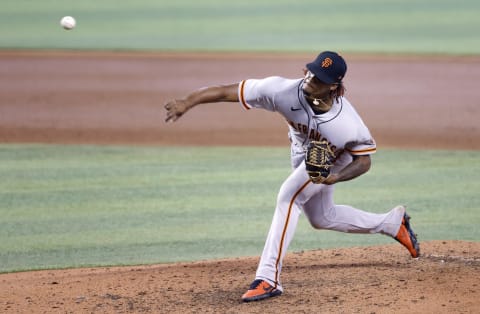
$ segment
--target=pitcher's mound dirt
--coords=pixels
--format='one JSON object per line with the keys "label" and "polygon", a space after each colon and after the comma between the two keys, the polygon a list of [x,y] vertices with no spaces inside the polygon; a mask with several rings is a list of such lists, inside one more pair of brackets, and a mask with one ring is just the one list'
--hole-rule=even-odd
{"label": "pitcher's mound dirt", "polygon": [[91,268],[68,270],[53,270],[0,275],[0,311],[4,313],[477,313],[480,306],[480,243],[456,241],[436,241],[422,243],[423,256],[418,259],[412,259],[406,250],[398,244],[379,246],[308,251],[287,254],[282,275],[285,291],[283,295],[271,299],[245,304],[239,299],[252,281],[259,258],[243,258],[162,265],[113,268]]}

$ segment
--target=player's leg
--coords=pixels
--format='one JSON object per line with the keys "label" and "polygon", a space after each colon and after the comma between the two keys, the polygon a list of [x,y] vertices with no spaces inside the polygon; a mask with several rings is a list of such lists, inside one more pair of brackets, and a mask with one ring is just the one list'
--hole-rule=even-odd
{"label": "player's leg", "polygon": [[304,169],[296,169],[292,173],[281,186],[277,199],[277,204],[273,218],[256,274],[256,279],[248,291],[241,297],[245,301],[252,301],[280,294],[283,289],[280,283],[280,275],[283,259],[287,251],[287,249],[294,235],[301,210],[301,205],[306,201],[305,196],[302,191],[309,185],[312,185],[308,178]]}
{"label": "player's leg", "polygon": [[415,234],[411,228],[409,220],[411,218],[406,214],[405,207],[401,206],[397,206],[386,213],[379,214],[367,212],[348,205],[335,205],[333,201],[333,194],[334,186],[328,186],[320,191],[309,199],[303,206],[304,211],[312,226],[318,229],[326,229],[344,232],[355,233],[379,233],[391,236],[407,248],[412,257],[418,257],[420,253],[420,248]]}
{"label": "player's leg", "polygon": [[361,210],[348,205],[336,205],[333,200],[334,186],[332,185],[322,189],[305,203],[303,207],[306,216],[313,227],[319,229],[325,229],[351,233],[378,233],[395,236],[399,230],[405,210],[402,206],[396,207],[386,213],[377,214]]}

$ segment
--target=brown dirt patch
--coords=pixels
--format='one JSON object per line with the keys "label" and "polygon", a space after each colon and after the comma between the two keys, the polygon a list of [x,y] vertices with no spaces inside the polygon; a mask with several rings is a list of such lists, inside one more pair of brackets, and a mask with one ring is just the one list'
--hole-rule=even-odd
{"label": "brown dirt patch", "polygon": [[[36,271],[0,275],[0,312],[11,313],[214,313],[294,312],[307,313],[476,313],[480,305],[480,244],[461,241],[435,241],[422,244],[424,256],[414,261],[399,244],[375,247],[311,251],[287,255],[283,272],[284,296],[261,302],[244,305],[239,298],[254,277],[258,257],[149,266]],[[20,142],[167,145],[287,145],[285,124],[280,118],[263,111],[244,111],[238,104],[206,104],[202,110],[195,109],[175,124],[164,124],[163,103],[168,99],[181,96],[193,89],[212,84],[228,83],[250,77],[262,77],[275,74],[295,78],[312,55],[254,54],[181,54],[44,52],[0,51],[0,143]],[[480,58],[372,56],[348,56],[347,94],[364,118],[378,142],[379,147],[466,149],[480,149],[480,128],[477,122],[480,91],[476,86],[480,80]]]}
{"label": "brown dirt patch", "polygon": [[282,296],[254,303],[243,303],[240,299],[254,275],[259,258],[241,258],[225,260],[203,261],[192,263],[113,268],[91,268],[67,270],[52,270],[0,275],[0,311],[6,313],[259,313],[476,313],[480,304],[480,284],[478,277],[480,270],[480,243],[453,241],[435,241],[422,244],[424,255],[418,259],[411,259],[405,249],[397,244],[373,247],[325,250],[318,250],[287,254],[283,274],[284,292]]}
{"label": "brown dirt patch", "polygon": [[[245,111],[240,105],[223,103],[204,105],[201,109],[195,108],[175,124],[165,124],[163,105],[166,100],[184,95],[190,91],[207,85],[229,83],[252,77],[275,75],[298,78],[304,65],[313,55],[257,54],[150,54],[55,52],[0,52],[0,142],[82,143],[170,145],[288,145],[285,123],[279,116],[260,110]],[[477,86],[480,79],[480,57],[447,58],[433,57],[378,57],[353,55],[346,56],[349,66],[346,79],[347,95],[365,120],[381,148],[386,146],[419,148],[480,149],[480,127],[477,122],[480,91]]]}

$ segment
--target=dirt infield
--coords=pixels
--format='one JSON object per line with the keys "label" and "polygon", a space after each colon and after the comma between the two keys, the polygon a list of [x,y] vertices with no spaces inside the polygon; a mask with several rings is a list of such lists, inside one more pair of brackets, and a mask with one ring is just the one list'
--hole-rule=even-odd
{"label": "dirt infield", "polygon": [[[285,292],[281,297],[245,305],[239,299],[253,278],[258,257],[190,263],[131,267],[36,271],[0,275],[0,313],[355,313],[477,313],[480,306],[480,242],[438,241],[422,243],[423,256],[413,260],[400,245],[392,241],[391,245],[375,247],[309,251],[288,254],[284,262],[283,281]],[[181,96],[193,89],[208,85],[234,82],[245,78],[275,75],[298,78],[305,63],[315,56],[310,55],[256,54],[191,54],[40,52],[4,51],[0,53],[0,143],[68,143],[163,145],[288,145],[284,121],[270,113],[255,110],[245,111],[236,104],[212,104],[195,109],[175,124],[165,124],[162,105],[167,99]],[[380,152],[383,147],[461,149],[480,149],[479,102],[480,58],[372,56],[346,55],[349,66],[346,81],[347,95],[363,117],[377,141]]]}
{"label": "dirt infield", "polygon": [[[202,145],[288,145],[285,123],[282,119],[265,111],[255,110],[246,111],[238,104],[207,104],[200,110],[196,108],[174,125],[164,123],[163,103],[168,99],[182,96],[188,91],[208,85],[235,82],[245,78],[278,75],[295,78],[301,75],[303,66],[313,55],[253,54],[246,55],[234,54],[150,54],[55,52],[0,52],[0,142],[88,143]],[[480,91],[477,86],[480,79],[480,57],[447,58],[433,57],[402,57],[346,56],[349,65],[346,80],[347,95],[364,119],[381,148],[386,146],[457,149],[480,149],[480,127],[477,122]]]}

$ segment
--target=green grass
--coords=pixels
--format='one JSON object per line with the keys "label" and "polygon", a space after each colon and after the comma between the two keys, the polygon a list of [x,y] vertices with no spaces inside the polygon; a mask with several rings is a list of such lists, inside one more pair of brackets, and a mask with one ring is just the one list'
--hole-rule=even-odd
{"label": "green grass", "polygon": [[[316,51],[330,49],[346,52],[465,54],[480,54],[480,38],[477,33],[480,28],[480,2],[476,0],[451,1],[447,0],[391,0],[387,1],[373,0],[360,1],[354,0],[327,1],[323,0],[302,0],[298,1],[276,0],[234,1],[210,0],[201,1],[189,0],[180,1],[154,0],[121,1],[111,0],[94,1],[52,0],[38,1],[19,0],[15,1],[2,1],[0,13],[0,48],[56,49],[161,50],[270,51]],[[58,24],[63,15],[72,15],[77,19],[78,27],[71,31],[65,31]]]}
{"label": "green grass", "polygon": [[[35,269],[109,265],[143,264],[253,255],[260,255],[272,217],[278,188],[289,172],[289,148],[184,147],[180,148],[154,147],[20,145],[3,145],[0,151],[0,272]],[[414,151],[382,150],[374,156],[374,166],[370,172],[356,180],[337,185],[336,202],[351,205],[374,212],[383,212],[398,204],[407,204],[420,240],[453,239],[480,241],[480,200],[478,193],[480,186],[480,151]],[[315,231],[302,216],[290,250],[354,246],[392,243],[392,239],[379,235],[352,235],[329,231]]]}

